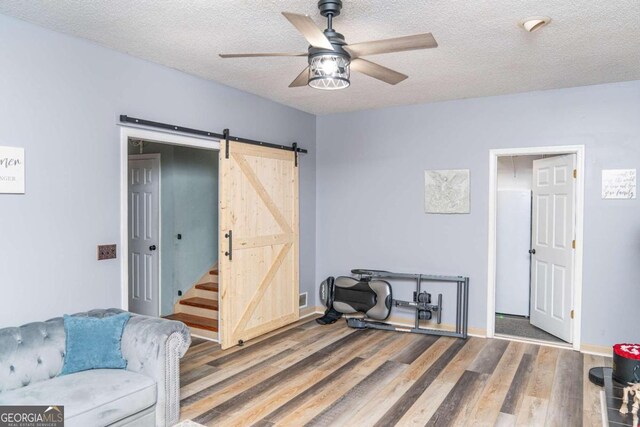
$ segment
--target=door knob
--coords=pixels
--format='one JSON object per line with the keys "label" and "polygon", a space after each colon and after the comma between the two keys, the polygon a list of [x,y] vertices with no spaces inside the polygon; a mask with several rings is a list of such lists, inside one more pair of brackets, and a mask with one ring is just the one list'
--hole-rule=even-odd
{"label": "door knob", "polygon": [[151,245],[149,248],[150,251],[155,251],[157,249],[156,245]]}
{"label": "door knob", "polygon": [[530,249],[529,252],[531,255],[535,255],[536,254],[536,250],[534,249]]}

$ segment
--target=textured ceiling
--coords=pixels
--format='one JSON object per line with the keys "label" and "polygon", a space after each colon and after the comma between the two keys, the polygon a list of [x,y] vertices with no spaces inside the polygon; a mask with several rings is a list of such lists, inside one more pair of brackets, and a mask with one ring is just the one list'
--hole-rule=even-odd
{"label": "textured ceiling", "polygon": [[[315,0],[135,0],[29,0],[0,0],[0,13],[17,17],[57,31],[92,40],[104,46],[234,87],[316,114],[322,114],[381,107],[640,79],[640,0],[344,0],[343,14],[335,19],[334,27],[352,43],[432,31],[440,46],[436,49],[371,56],[366,58],[409,75],[409,79],[394,87],[365,76],[353,74],[351,87],[343,91],[325,92],[306,87],[292,89],[287,86],[306,65],[305,58],[220,59],[218,53],[277,51],[306,51],[307,43],[279,12],[284,11],[309,14],[324,28],[324,21],[317,11]],[[519,19],[535,15],[551,16],[552,24],[534,33],[527,33],[516,25]]]}

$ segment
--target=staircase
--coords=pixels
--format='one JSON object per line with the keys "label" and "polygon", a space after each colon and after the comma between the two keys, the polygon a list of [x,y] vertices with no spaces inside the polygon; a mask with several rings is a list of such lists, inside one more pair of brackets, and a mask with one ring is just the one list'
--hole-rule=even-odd
{"label": "staircase", "polygon": [[174,313],[164,318],[180,321],[186,324],[191,330],[192,335],[217,340],[218,338],[218,272],[216,263],[190,290],[186,292],[174,306]]}

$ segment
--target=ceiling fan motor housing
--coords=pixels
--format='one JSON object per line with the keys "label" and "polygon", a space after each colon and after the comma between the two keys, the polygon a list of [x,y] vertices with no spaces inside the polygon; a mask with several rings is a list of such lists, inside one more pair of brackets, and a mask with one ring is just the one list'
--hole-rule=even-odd
{"label": "ceiling fan motor housing", "polygon": [[333,29],[331,24],[332,18],[340,14],[342,6],[342,0],[318,0],[318,6],[321,15],[328,18],[328,28],[323,31],[325,35],[333,47],[333,50],[330,50],[309,46],[308,53],[308,60],[310,64],[313,57],[321,55],[331,55],[343,57],[349,62],[351,58],[350,54],[343,48],[346,44],[345,37]]}
{"label": "ceiling fan motor housing", "polygon": [[326,17],[330,15],[334,17],[339,16],[341,11],[342,5],[342,0],[318,0],[318,8],[322,16]]}
{"label": "ceiling fan motor housing", "polygon": [[335,50],[331,50],[313,47],[314,46],[309,46],[308,52],[309,54],[308,59],[310,62],[312,58],[319,55],[332,55],[341,56],[349,60],[351,59],[350,54],[343,48],[347,44],[343,35],[333,30],[324,30],[324,33],[330,42],[334,49]]}

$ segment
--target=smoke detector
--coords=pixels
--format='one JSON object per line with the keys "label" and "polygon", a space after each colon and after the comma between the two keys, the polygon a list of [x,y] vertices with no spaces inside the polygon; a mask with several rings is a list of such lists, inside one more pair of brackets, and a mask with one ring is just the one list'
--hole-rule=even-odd
{"label": "smoke detector", "polygon": [[547,25],[552,19],[548,17],[537,16],[533,17],[529,17],[519,21],[519,25],[523,28],[528,32],[532,32],[537,30]]}

